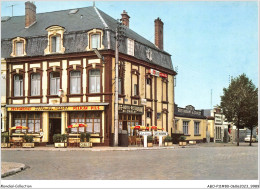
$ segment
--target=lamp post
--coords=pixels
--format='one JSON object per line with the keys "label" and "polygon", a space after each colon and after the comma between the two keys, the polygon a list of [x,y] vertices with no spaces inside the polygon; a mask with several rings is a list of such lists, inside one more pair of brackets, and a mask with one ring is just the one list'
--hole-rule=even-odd
{"label": "lamp post", "polygon": [[121,19],[119,23],[118,21],[118,27],[116,29],[116,33],[115,40],[116,38],[115,56],[115,98],[114,111],[115,109],[114,116],[114,146],[118,146],[118,132],[119,128],[118,115],[118,73],[119,67],[118,69],[119,59],[119,49],[120,43],[118,42],[122,41],[124,32],[123,29],[124,29],[122,24]]}

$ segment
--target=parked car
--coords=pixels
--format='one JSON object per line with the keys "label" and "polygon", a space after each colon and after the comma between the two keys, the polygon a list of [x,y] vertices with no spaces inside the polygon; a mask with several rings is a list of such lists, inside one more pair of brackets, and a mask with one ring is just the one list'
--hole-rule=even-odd
{"label": "parked car", "polygon": [[[250,135],[247,135],[244,140],[246,142],[250,142]],[[256,142],[256,139],[253,135],[252,138],[252,142]]]}

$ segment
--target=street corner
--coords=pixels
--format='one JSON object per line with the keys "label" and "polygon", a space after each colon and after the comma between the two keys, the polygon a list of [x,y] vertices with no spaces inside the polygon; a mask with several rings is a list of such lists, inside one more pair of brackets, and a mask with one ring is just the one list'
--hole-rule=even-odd
{"label": "street corner", "polygon": [[15,174],[24,170],[27,168],[28,168],[30,167],[25,165],[25,164],[13,162],[1,162],[1,178],[2,178]]}

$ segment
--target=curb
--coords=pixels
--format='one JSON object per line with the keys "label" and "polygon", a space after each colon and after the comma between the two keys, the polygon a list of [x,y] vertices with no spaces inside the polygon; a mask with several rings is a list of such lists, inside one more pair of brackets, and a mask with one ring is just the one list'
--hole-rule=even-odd
{"label": "curb", "polygon": [[18,168],[11,169],[6,172],[2,174],[1,173],[1,178],[2,178],[15,174],[24,170],[30,167],[25,165],[26,164],[20,164],[22,165]]}

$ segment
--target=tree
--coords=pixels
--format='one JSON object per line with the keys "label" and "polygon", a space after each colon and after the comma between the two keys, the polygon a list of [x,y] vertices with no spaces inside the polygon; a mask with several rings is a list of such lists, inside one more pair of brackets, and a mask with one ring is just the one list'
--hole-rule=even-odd
{"label": "tree", "polygon": [[221,96],[221,108],[223,109],[223,113],[226,117],[227,121],[232,122],[237,126],[237,146],[239,146],[239,128],[248,127],[251,131],[250,146],[251,144],[253,127],[257,126],[258,122],[258,90],[249,78],[244,74],[242,74],[236,78],[231,80],[229,87],[223,89],[223,96]]}

